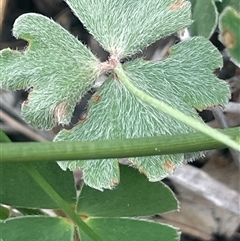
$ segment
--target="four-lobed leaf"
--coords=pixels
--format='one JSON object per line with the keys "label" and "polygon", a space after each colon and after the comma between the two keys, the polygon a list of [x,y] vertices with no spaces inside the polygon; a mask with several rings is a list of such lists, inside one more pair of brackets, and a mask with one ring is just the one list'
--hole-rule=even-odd
{"label": "four-lobed leaf", "polygon": [[[134,85],[143,90],[148,94],[157,99],[164,101],[173,107],[180,110],[186,114],[195,118],[201,120],[194,108],[201,110],[214,106],[218,104],[222,105],[226,104],[230,95],[229,89],[226,83],[220,80],[213,74],[213,70],[221,66],[222,62],[221,56],[209,41],[201,37],[196,37],[192,39],[178,44],[172,47],[169,52],[169,56],[162,61],[145,61],[140,59],[124,64],[123,67]],[[196,131],[187,126],[144,103],[137,98],[128,91],[118,78],[110,77],[92,98],[89,103],[89,109],[88,114],[85,120],[71,130],[63,130],[56,136],[55,141],[78,140],[121,139],[135,137],[139,137],[180,134],[193,132]],[[83,169],[85,182],[92,187],[99,189],[106,188],[112,188],[117,184],[119,175],[116,167],[117,163],[116,159],[98,160],[59,162],[62,168],[67,168],[74,169],[79,166]],[[129,159],[130,162],[148,177],[150,181],[156,181],[161,179],[172,173],[176,166],[180,165],[184,160],[184,154],[176,154],[174,155],[166,155],[146,157],[134,157]],[[194,154],[188,154],[188,159],[201,155],[196,153]]]}
{"label": "four-lobed leaf", "polygon": [[[15,37],[26,39],[29,43],[28,48],[22,53],[8,49],[1,51],[0,81],[3,87],[13,89],[28,87],[33,89],[24,103],[22,109],[24,118],[32,124],[38,127],[47,129],[53,127],[56,123],[69,124],[76,103],[91,86],[98,76],[109,70],[104,68],[89,50],[60,26],[47,18],[37,14],[25,14],[18,18],[14,24],[13,33]],[[194,108],[201,110],[218,104],[225,105],[230,94],[228,87],[224,82],[220,82],[213,74],[213,70],[221,66],[221,56],[210,43],[202,38],[194,38],[191,40],[174,46],[169,52],[169,56],[164,61],[146,62],[140,59],[124,64],[124,69],[134,85],[151,96],[164,102],[188,115],[200,120]],[[175,32],[191,24],[190,2],[183,0],[144,0],[136,4],[134,0],[126,0],[122,1],[114,0],[98,1],[94,0],[88,1],[67,0],[66,1],[87,28],[105,49],[109,51],[112,58],[106,63],[110,65],[110,70],[114,72],[114,61],[118,62],[121,58],[134,54],[160,38]],[[138,99],[126,89],[114,73],[93,97],[89,104],[88,117],[70,131],[64,130],[56,137],[55,141],[74,140],[85,140],[127,138],[177,134],[193,132],[193,129],[166,115]],[[79,161],[60,163],[62,169],[79,167],[83,168],[85,182],[92,187],[99,189],[114,187],[119,181],[118,160],[109,160]],[[160,180],[169,174],[184,161],[184,154],[131,158],[130,162],[148,177],[150,181]],[[190,159],[200,155],[195,153],[186,156]]]}
{"label": "four-lobed leaf", "polygon": [[[144,175],[140,174],[138,171],[126,166],[121,166],[121,184],[113,191],[107,190],[101,192],[84,185],[77,200],[76,211],[91,228],[104,240],[131,240],[132,237],[139,237],[138,240],[163,240],[167,237],[172,241],[179,239],[179,231],[171,226],[152,222],[148,220],[140,220],[136,218],[139,216],[148,216],[158,213],[162,213],[178,209],[178,203],[172,191],[161,182],[152,184],[149,183]],[[74,240],[74,224],[72,220],[67,217],[50,217],[36,214],[33,209],[34,216],[30,209],[18,209],[29,216],[10,218],[0,222],[0,239],[11,241],[16,239],[17,232],[19,241],[38,240]],[[31,205],[30,206],[38,207],[42,208],[47,206],[41,202],[43,193],[36,186],[36,192],[40,192],[33,194],[31,191],[22,193],[35,204],[35,198],[40,200],[37,206]],[[59,190],[53,185],[60,195],[66,200],[64,184],[59,183]],[[81,240],[85,241],[91,239],[80,229]],[[16,206],[13,196],[11,200],[8,204]],[[47,207],[55,208],[50,203]],[[60,182],[61,177],[55,180]],[[15,196],[19,203],[19,197]],[[25,206],[29,206],[26,200]],[[27,181],[23,180],[26,186]],[[24,191],[21,187],[19,191]],[[14,195],[20,195],[18,192]]]}
{"label": "four-lobed leaf", "polygon": [[75,105],[90,88],[97,78],[98,74],[97,66],[99,61],[85,46],[58,24],[44,16],[32,13],[28,13],[21,16],[15,21],[13,29],[13,34],[16,38],[20,38],[28,41],[28,46],[25,50],[21,52],[8,49],[5,49],[0,52],[0,83],[3,88],[14,90],[28,88],[31,90],[27,100],[23,103],[22,110],[23,116],[26,121],[39,128],[44,129],[49,129],[53,127],[57,124],[67,124],[70,122]]}

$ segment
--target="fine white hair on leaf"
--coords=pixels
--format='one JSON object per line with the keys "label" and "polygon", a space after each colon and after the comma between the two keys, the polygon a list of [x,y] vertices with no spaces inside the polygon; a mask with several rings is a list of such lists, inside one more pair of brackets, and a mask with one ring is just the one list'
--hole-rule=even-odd
{"label": "fine white hair on leaf", "polygon": [[[221,66],[222,62],[220,53],[204,38],[196,37],[187,41],[179,43],[171,48],[169,56],[165,59],[161,61],[146,61],[139,59],[132,61],[123,65],[123,68],[134,85],[149,95],[166,103],[192,117],[202,121],[194,108],[201,109],[220,104],[224,105],[227,103],[230,93],[228,86],[225,82],[220,80],[212,73],[215,68]],[[70,131],[61,131],[57,136],[55,141],[73,140],[82,140],[119,139],[145,137],[191,133],[196,131],[194,129],[170,117],[138,99],[126,89],[119,79],[114,79],[114,77],[109,77],[96,93],[99,97],[97,102],[92,98],[89,103],[89,110],[87,119],[84,123],[78,125]],[[165,155],[146,157],[134,157],[129,159],[133,166],[146,175],[150,181],[158,181],[173,172],[175,168],[184,163],[184,158],[190,160],[203,155],[202,153],[191,153],[185,154],[179,154]],[[107,179],[112,180],[111,177],[117,175],[117,169],[113,168],[116,162],[115,158],[108,160],[97,160],[78,161],[76,166],[80,165],[83,169],[85,180],[88,185],[100,189],[109,187]],[[93,174],[96,168],[101,169],[105,173],[104,176]],[[211,52],[211,58],[208,57]],[[115,174],[110,172],[115,171]]]}
{"label": "fine white hair on leaf", "polygon": [[[34,87],[30,93],[28,99],[22,107],[23,118],[29,123],[38,128],[43,129],[50,129],[57,124],[67,124],[70,122],[76,103],[80,101],[83,96],[92,86],[98,77],[99,73],[98,69],[99,61],[91,52],[90,50],[58,24],[52,20],[39,14],[30,13],[21,15],[15,22],[13,29],[13,35],[17,38],[21,38],[28,41],[28,46],[23,53],[8,49],[2,50],[0,56],[0,81],[3,88],[15,90],[18,89],[23,89],[29,86]],[[59,106],[63,107],[64,102],[64,110]]]}
{"label": "fine white hair on leaf", "polygon": [[140,51],[157,40],[173,33],[188,26],[192,23],[191,16],[191,5],[189,1],[185,0],[143,0],[139,1],[133,0],[106,0],[102,1],[96,0],[65,0],[75,14],[82,22],[98,42],[110,53],[117,52],[123,57],[129,56]]}

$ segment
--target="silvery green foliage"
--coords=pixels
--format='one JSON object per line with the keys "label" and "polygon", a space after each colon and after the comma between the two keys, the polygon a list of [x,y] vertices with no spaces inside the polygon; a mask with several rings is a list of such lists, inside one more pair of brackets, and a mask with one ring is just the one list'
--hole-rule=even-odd
{"label": "silvery green foliage", "polygon": [[13,90],[34,87],[29,95],[28,100],[23,104],[22,109],[23,116],[26,121],[39,128],[44,129],[49,129],[58,123],[63,124],[68,124],[70,120],[76,104],[87,90],[92,86],[98,75],[97,67],[99,60],[82,44],[78,40],[59,25],[52,20],[38,14],[24,14],[15,21],[13,29],[13,35],[17,38],[28,40],[28,46],[26,50],[22,52],[5,49],[0,52],[0,84],[5,88]]}
{"label": "silvery green foliage", "polygon": [[79,19],[80,19],[89,31],[102,46],[106,50],[113,54],[117,52],[120,57],[125,57],[136,53],[162,37],[169,35],[179,30],[188,26],[192,23],[190,10],[191,6],[189,1],[183,0],[143,0],[139,1],[133,0],[106,0],[102,1],[96,0],[65,0]]}
{"label": "silvery green foliage", "polygon": [[[96,189],[103,190],[102,188],[111,189],[119,183],[120,175],[119,170],[118,159],[102,159],[100,160],[94,160],[82,161],[78,160],[74,161],[64,161],[58,162],[59,166],[64,170],[68,169],[72,171],[76,169],[76,168],[80,168],[84,170],[84,183]],[[75,135],[81,130],[77,128],[73,130],[75,132],[69,131],[69,133],[62,131],[60,135],[53,140],[55,141],[77,140],[81,140],[82,136],[78,137]],[[88,140],[93,140],[92,138]],[[95,126],[96,128],[99,126]]]}
{"label": "silvery green foliage", "polygon": [[[75,105],[94,82],[99,75],[104,73],[104,64],[99,64],[99,60],[75,38],[58,25],[48,18],[35,14],[26,14],[18,18],[14,24],[13,33],[15,37],[27,40],[30,44],[23,53],[7,49],[0,52],[0,83],[4,88],[13,89],[33,87],[28,99],[23,106],[23,114],[26,120],[37,127],[45,129],[51,128],[57,123],[67,124],[70,120]],[[123,65],[124,70],[134,85],[148,94],[201,121],[194,108],[201,110],[216,105],[225,105],[230,95],[228,86],[223,82],[217,79],[212,72],[222,65],[220,53],[204,38],[197,37],[170,48],[169,55],[162,61],[151,62],[138,59]],[[183,0],[78,0],[66,1],[96,39],[118,62],[122,58],[136,53],[160,38],[187,27],[191,22],[190,17],[191,13],[189,1]],[[71,130],[62,130],[54,141],[77,140],[123,139],[128,138],[178,134],[194,132],[194,130],[146,104],[131,94],[113,73],[93,97],[89,103],[87,118]],[[119,176],[118,159],[111,160],[69,161],[58,163],[63,169],[79,167],[83,168],[85,183],[97,189],[112,188],[119,182]],[[150,181],[157,181],[171,173],[184,159],[185,154],[177,154],[151,157],[130,158],[131,163],[148,177]],[[188,159],[199,156],[199,153],[186,154]]]}
{"label": "silvery green foliage", "polygon": [[[190,40],[177,44],[170,49],[168,57],[162,61],[151,62],[138,59],[123,65],[124,69],[134,85],[148,94],[155,98],[163,101],[175,108],[180,110],[186,114],[202,121],[194,108],[201,110],[218,104],[223,105],[227,103],[230,93],[226,83],[218,79],[212,74],[212,70],[222,65],[221,57],[218,51],[212,47],[210,42],[201,37],[196,37]],[[144,103],[131,94],[116,78],[110,77],[104,84],[100,90],[93,96],[89,104],[89,111],[86,121],[69,131],[64,130],[59,133],[55,140],[57,141],[74,140],[83,140],[120,139],[189,133],[196,131],[189,127]],[[111,160],[98,160],[67,162],[60,162],[60,165],[65,168],[75,168],[79,166],[83,168],[85,182],[96,189],[111,188],[117,183],[118,170],[116,167],[116,159]],[[184,161],[184,154],[176,154],[172,155],[166,155],[146,157],[135,157],[129,159],[133,166],[137,168],[147,176],[150,181],[158,181],[170,174],[178,166]],[[196,158],[201,153],[193,153],[187,157]]]}

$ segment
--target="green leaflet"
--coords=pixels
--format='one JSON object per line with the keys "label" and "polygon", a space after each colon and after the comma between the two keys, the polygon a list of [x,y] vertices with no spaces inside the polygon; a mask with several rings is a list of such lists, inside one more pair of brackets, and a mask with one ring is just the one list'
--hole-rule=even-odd
{"label": "green leaflet", "polygon": [[73,11],[99,43],[103,46],[103,48],[112,54],[116,54],[120,58],[132,55],[146,47],[162,37],[164,37],[188,26],[192,23],[190,8],[191,7],[189,2],[184,0],[143,0],[139,1],[133,0],[106,0],[102,1],[96,0],[65,0]]}
{"label": "green leaflet", "polygon": [[[26,163],[6,163],[0,162],[1,178],[0,203],[1,203],[15,207],[47,208],[57,209],[59,207],[42,189],[32,178],[26,171],[25,167]],[[75,191],[74,184],[73,175],[70,171],[64,172],[60,169],[56,163],[52,162],[48,163],[35,163],[34,167],[47,181],[70,205],[74,204],[75,200]]]}
{"label": "green leaflet", "polygon": [[[159,234],[162,240],[166,240],[167,236],[172,241],[179,240],[179,231],[171,226],[150,221],[137,219],[137,216],[149,215],[157,213],[162,213],[174,210],[179,208],[178,203],[172,191],[161,182],[152,184],[147,181],[146,178],[135,170],[126,166],[121,166],[121,183],[114,191],[110,190],[106,190],[103,192],[93,189],[84,185],[78,198],[76,207],[77,215],[83,218],[87,225],[103,239],[100,240],[116,240],[124,240],[123,238],[141,237],[137,240],[159,240]],[[56,239],[59,240],[70,241],[75,240],[74,224],[72,216],[68,217],[51,217],[40,215],[33,215],[27,210],[26,216],[6,219],[7,220],[0,220],[0,240],[16,241],[16,233],[19,241],[42,240],[51,241]],[[81,240],[98,240],[100,239],[88,238],[89,233],[78,223],[81,236]],[[33,195],[28,195],[29,200],[32,200]],[[64,185],[59,185],[62,190]],[[59,207],[66,211],[63,207]],[[136,199],[138,204],[136,206]],[[60,179],[56,179],[58,182]]]}
{"label": "green leaflet", "polygon": [[33,87],[28,99],[23,105],[22,110],[25,120],[35,126],[42,129],[49,129],[58,123],[63,124],[68,124],[70,120],[76,104],[92,85],[98,76],[97,66],[99,62],[90,51],[58,24],[51,20],[41,15],[32,13],[22,15],[15,21],[13,29],[13,35],[17,38],[21,38],[28,41],[28,46],[26,50],[22,52],[6,49],[0,51],[0,84],[5,88],[14,90]]}
{"label": "green leaflet", "polygon": [[[90,218],[87,222],[88,225],[95,230],[98,235],[104,238],[104,241],[111,241],[115,240],[120,241],[131,241],[135,240],[142,241],[180,241],[180,234],[179,230],[169,225],[159,223],[155,223],[151,221],[131,219],[125,218],[108,218],[102,217],[104,218]],[[87,234],[81,233],[81,241],[92,241],[85,235]]]}
{"label": "green leaflet", "polygon": [[[143,90],[153,97],[164,101],[173,107],[180,110],[186,114],[200,120],[196,112],[193,107],[201,110],[218,104],[223,105],[227,103],[230,92],[226,83],[216,78],[211,71],[221,66],[222,62],[219,52],[205,39],[201,37],[197,37],[187,41],[183,42],[172,47],[169,52],[170,54],[164,61],[148,62],[140,59],[124,64],[123,68],[135,86]],[[89,110],[87,118],[84,123],[80,124],[69,131],[63,130],[57,136],[55,141],[74,140],[120,139],[138,137],[166,135],[194,132],[195,130],[181,123],[139,100],[133,95],[121,84],[119,80],[110,77],[93,97],[89,104]],[[89,161],[61,162],[58,164],[65,168],[70,168],[78,166],[83,167],[85,182],[90,186],[98,189],[107,188],[111,188],[119,181],[115,179],[118,175],[116,164],[116,160],[91,160]],[[148,177],[150,181],[156,181],[161,179],[168,175],[178,166],[184,161],[184,154],[177,154],[148,157],[138,157],[130,158],[130,162]],[[201,155],[196,153],[191,155],[187,155],[190,159]],[[114,169],[115,173],[111,173]]]}
{"label": "green leaflet", "polygon": [[73,223],[64,218],[60,217],[35,216],[23,216],[21,217],[11,218],[4,221],[0,221],[0,240],[14,241],[18,240],[19,241],[30,241],[34,240],[38,241],[42,240],[47,241],[59,240],[68,241],[73,241],[74,227]]}
{"label": "green leaflet", "polygon": [[94,217],[133,217],[155,215],[153,214],[167,212],[179,209],[178,202],[170,189],[164,183],[160,182],[150,183],[144,175],[139,173],[138,171],[128,166],[120,165],[120,171],[121,175],[120,180],[120,184],[113,190],[105,190],[102,192],[84,185],[78,199],[76,209],[79,215],[89,218]]}
{"label": "green leaflet", "polygon": [[191,36],[203,36],[207,38],[210,38],[214,32],[217,26],[218,22],[218,13],[214,0],[200,0],[202,1],[196,0],[190,0],[192,4],[192,17],[194,21],[192,25],[189,27],[189,31]]}
{"label": "green leaflet", "polygon": [[236,10],[236,11],[240,12],[240,1],[238,0],[221,0],[223,1],[216,2],[216,4],[218,8],[219,12],[222,12],[225,8],[230,6]]}
{"label": "green leaflet", "polygon": [[[170,189],[161,182],[151,183],[141,174],[138,171],[126,166],[121,165],[121,181],[117,188],[113,190],[105,190],[102,192],[84,185],[79,196],[77,204],[77,211],[80,216],[84,217],[87,224],[101,237],[106,241],[109,240],[128,241],[133,240],[137,240],[166,241],[164,240],[174,241],[179,240],[179,231],[176,229],[170,226],[145,220],[135,219],[139,216],[147,216],[158,213],[162,213],[178,209],[178,203]],[[90,240],[83,232],[79,232],[83,241]]]}
{"label": "green leaflet", "polygon": [[220,40],[226,47],[232,61],[238,66],[240,66],[240,16],[240,12],[237,11],[231,7],[226,7],[220,15],[219,22],[220,35],[219,36]]}
{"label": "green leaflet", "polygon": [[10,210],[7,208],[1,205],[0,206],[0,220],[3,220],[8,218],[10,214]]}
{"label": "green leaflet", "polygon": [[0,129],[0,143],[5,142],[11,142],[10,138],[1,130],[3,129]]}
{"label": "green leaflet", "polygon": [[[1,186],[0,191],[0,203],[8,205],[13,207],[50,208],[60,208],[39,186],[29,175],[26,170],[26,163],[16,162],[18,163],[10,163],[1,161],[0,164]],[[56,163],[51,162],[49,163],[35,163],[34,167],[58,192],[69,204],[73,204],[74,200],[75,192],[73,176],[71,172],[62,172],[58,167]],[[7,135],[0,129],[0,142],[11,142]],[[5,211],[1,205],[0,207],[0,218],[6,216],[6,209]],[[18,160],[16,157],[16,161]]]}

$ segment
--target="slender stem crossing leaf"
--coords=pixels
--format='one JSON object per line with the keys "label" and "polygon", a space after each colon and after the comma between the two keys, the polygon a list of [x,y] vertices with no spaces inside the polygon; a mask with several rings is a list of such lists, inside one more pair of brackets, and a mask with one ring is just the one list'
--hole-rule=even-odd
{"label": "slender stem crossing leaf", "polygon": [[116,73],[121,81],[131,93],[132,93],[140,99],[145,102],[157,109],[164,112],[165,113],[197,130],[202,132],[207,135],[217,140],[238,151],[240,151],[240,147],[239,143],[238,143],[228,136],[223,134],[220,132],[200,122],[195,119],[184,114],[180,111],[173,108],[171,106],[148,95],[143,91],[135,87],[121,66],[118,66],[115,70]]}
{"label": "slender stem crossing leaf", "polygon": [[[86,119],[80,121],[73,129],[60,131],[54,141],[79,141],[110,140],[190,134],[199,130],[225,144],[239,150],[239,145],[228,137],[204,125],[196,110],[201,110],[218,105],[225,106],[230,96],[230,90],[226,83],[216,78],[212,71],[222,66],[222,58],[219,52],[210,42],[203,38],[196,37],[184,42],[179,43],[170,48],[165,59],[153,62],[136,59],[120,65],[123,59],[139,52],[162,37],[169,35],[189,26],[192,22],[191,17],[191,3],[186,0],[144,0],[140,1],[130,0],[66,0],[67,3],[97,41],[111,54],[106,62],[102,63],[81,43],[58,24],[42,15],[31,13],[20,16],[14,23],[13,32],[14,36],[28,41],[29,45],[23,52],[7,49],[2,50],[0,56],[0,82],[4,88],[15,90],[21,88],[27,88],[31,91],[27,100],[23,103],[22,112],[26,121],[39,128],[49,129],[58,124],[69,124],[76,104],[81,98],[92,86],[97,78],[106,73],[110,76],[89,101]],[[72,170],[78,167],[83,169],[84,179],[87,184],[97,189],[112,188],[120,181],[118,159],[110,159],[86,160],[90,158],[88,150],[83,161],[81,155],[69,155],[70,159],[74,156],[74,161],[68,161],[68,154],[64,162],[58,162],[62,169],[68,168]],[[148,176],[149,181],[158,181],[171,173],[187,159],[192,160],[202,155],[202,153],[184,153],[187,151],[176,151],[172,154],[159,150],[165,155],[158,155],[159,148],[155,147],[155,155],[147,157],[145,152],[139,156],[136,152],[134,157],[128,155],[130,163]],[[14,152],[9,154],[9,160],[13,160],[16,154]],[[104,156],[100,150],[99,159]],[[5,161],[7,156],[2,155]],[[46,158],[52,159],[51,155]]]}
{"label": "slender stem crossing leaf", "polygon": [[[199,131],[195,133],[172,135],[173,136],[168,135],[159,137],[151,137],[116,140],[76,141],[55,142],[29,143],[1,143],[1,149],[0,162],[31,162],[36,161],[43,162],[50,161],[54,162],[57,160],[61,161],[68,160],[77,160],[75,159],[83,160],[104,158],[103,159],[108,158],[146,156],[169,154],[188,152],[204,151],[205,150],[225,148],[226,145],[207,136]],[[231,136],[231,138],[237,140],[240,131],[240,127],[221,130],[225,135]]]}
{"label": "slender stem crossing leaf", "polygon": [[63,212],[64,210],[68,216],[75,222],[79,229],[86,233],[86,235],[90,237],[92,240],[97,241],[103,241],[84,221],[74,212],[67,202],[63,199],[59,195],[43,177],[37,171],[31,164],[25,164],[25,167],[30,176],[36,181],[39,185],[53,200],[58,206],[62,208]]}

